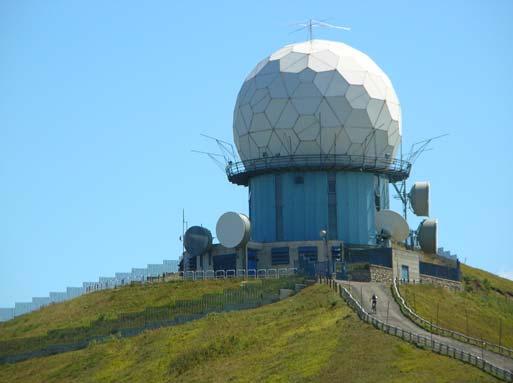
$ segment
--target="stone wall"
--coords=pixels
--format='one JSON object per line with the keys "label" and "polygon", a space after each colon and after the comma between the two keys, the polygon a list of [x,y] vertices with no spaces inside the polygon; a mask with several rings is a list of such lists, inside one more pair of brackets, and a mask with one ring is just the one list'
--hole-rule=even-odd
{"label": "stone wall", "polygon": [[[370,281],[374,282],[391,284],[393,281],[393,269],[377,265],[370,265],[369,270],[358,270],[359,272],[358,279],[354,279],[354,275],[352,280],[366,281]],[[461,282],[449,280],[421,274],[420,277],[420,283],[427,284],[431,284],[457,290],[461,290],[462,286]]]}
{"label": "stone wall", "polygon": [[371,265],[370,268],[370,280],[373,282],[385,283],[390,284],[393,282],[393,270],[390,268],[385,267],[376,265]]}
{"label": "stone wall", "polygon": [[457,290],[462,290],[462,284],[460,281],[456,281],[439,278],[422,274],[420,276],[420,282],[424,284],[431,284],[444,287],[447,288]]}

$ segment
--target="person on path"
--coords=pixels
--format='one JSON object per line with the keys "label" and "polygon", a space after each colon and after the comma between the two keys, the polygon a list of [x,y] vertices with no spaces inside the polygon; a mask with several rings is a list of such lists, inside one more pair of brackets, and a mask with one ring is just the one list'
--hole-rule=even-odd
{"label": "person on path", "polygon": [[371,300],[372,305],[372,309],[373,313],[376,313],[377,307],[377,296],[373,293]]}

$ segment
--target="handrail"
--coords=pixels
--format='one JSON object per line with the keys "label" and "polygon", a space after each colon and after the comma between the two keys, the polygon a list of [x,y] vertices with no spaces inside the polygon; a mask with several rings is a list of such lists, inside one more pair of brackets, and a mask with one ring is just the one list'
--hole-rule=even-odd
{"label": "handrail", "polygon": [[392,292],[403,313],[413,322],[428,331],[436,333],[443,336],[450,337],[457,340],[473,345],[484,348],[489,351],[511,358],[513,358],[513,349],[512,349],[479,339],[468,336],[459,332],[441,327],[425,319],[420,316],[406,304],[406,302],[401,295],[397,286],[397,282],[394,278]]}
{"label": "handrail", "polygon": [[340,284],[330,282],[329,278],[323,278],[326,284],[330,284],[333,289],[338,290],[341,296],[346,302],[357,314],[361,320],[371,324],[376,328],[384,332],[402,339],[421,348],[427,348],[433,351],[462,361],[470,364],[498,378],[508,382],[513,382],[513,372],[499,367],[487,361],[483,358],[425,336],[402,329],[388,324],[380,320],[369,314],[344,286]]}
{"label": "handrail", "polygon": [[294,155],[268,157],[245,160],[238,162],[230,162],[226,167],[226,173],[229,181],[241,185],[247,185],[250,177],[265,173],[270,170],[277,171],[318,170],[324,170],[328,169],[335,170],[364,171],[387,175],[390,180],[394,182],[406,179],[409,175],[411,170],[411,163],[406,161],[392,158],[357,155],[334,154]]}

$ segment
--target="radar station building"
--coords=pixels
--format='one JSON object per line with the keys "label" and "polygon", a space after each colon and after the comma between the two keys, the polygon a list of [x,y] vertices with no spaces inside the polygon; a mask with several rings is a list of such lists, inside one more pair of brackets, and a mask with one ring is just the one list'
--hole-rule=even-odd
{"label": "radar station building", "polygon": [[[379,259],[379,254],[391,253],[391,249],[381,246],[376,224],[376,214],[390,207],[389,183],[400,183],[409,177],[411,164],[396,158],[402,135],[400,103],[389,77],[369,56],[343,43],[323,40],[311,40],[285,46],[258,63],[245,79],[236,99],[233,118],[233,139],[241,161],[228,163],[226,171],[229,182],[247,188],[249,195],[250,240],[247,246],[247,266],[244,248],[228,249],[221,245],[215,245],[201,255],[188,258],[187,265],[196,270],[231,268],[254,269],[274,267],[296,267],[300,260],[327,261],[341,256],[345,249],[370,249]],[[409,264],[409,279],[419,279],[418,257]]]}

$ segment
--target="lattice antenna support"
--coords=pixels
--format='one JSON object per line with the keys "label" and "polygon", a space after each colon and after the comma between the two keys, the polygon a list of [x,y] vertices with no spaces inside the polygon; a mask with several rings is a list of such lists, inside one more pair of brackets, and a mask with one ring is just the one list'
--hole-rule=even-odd
{"label": "lattice antenna support", "polygon": [[238,158],[234,146],[229,142],[222,140],[221,139],[204,134],[200,134],[204,137],[215,141],[221,153],[224,158],[226,163],[233,162],[237,162]]}
{"label": "lattice antenna support", "polygon": [[432,150],[429,146],[433,141],[449,135],[448,133],[441,135],[417,142],[411,145],[409,153],[407,155],[407,161],[413,165],[416,161],[424,152]]}
{"label": "lattice antenna support", "polygon": [[[191,150],[192,152],[207,155],[225,175],[226,169],[228,165],[228,160],[227,162],[225,156],[222,155],[217,153],[208,152],[195,150]],[[223,158],[224,162],[220,160],[219,159],[219,158]]]}
{"label": "lattice antenna support", "polygon": [[[410,162],[413,165],[416,161],[424,152],[429,151],[434,149],[428,146],[434,141],[449,135],[448,133],[445,134],[429,138],[415,143],[411,145],[409,153],[406,156],[406,161]],[[407,194],[406,180],[404,180],[399,183],[399,187],[396,182],[392,184],[397,194],[396,193],[395,199],[400,199],[403,206],[403,215],[406,220],[407,216],[408,209],[413,212],[413,209],[409,206]]]}

